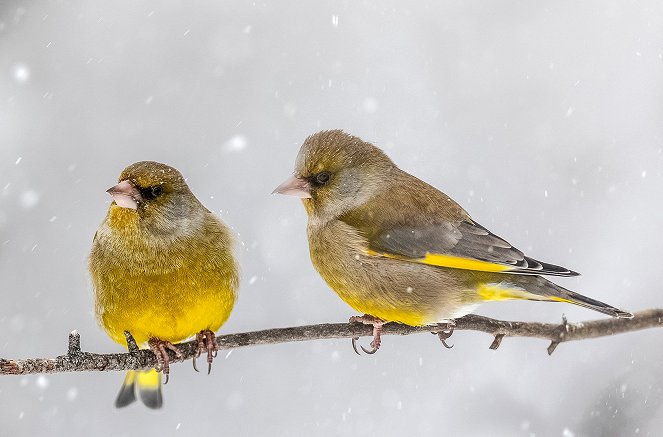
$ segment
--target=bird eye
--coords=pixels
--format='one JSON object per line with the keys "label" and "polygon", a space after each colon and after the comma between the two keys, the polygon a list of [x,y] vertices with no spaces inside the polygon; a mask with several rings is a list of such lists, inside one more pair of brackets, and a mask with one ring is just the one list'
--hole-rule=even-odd
{"label": "bird eye", "polygon": [[321,172],[316,175],[315,176],[313,181],[315,185],[320,186],[325,184],[329,181],[331,176],[330,172],[324,171],[322,172]]}
{"label": "bird eye", "polygon": [[163,193],[163,189],[161,185],[155,185],[157,186],[148,187],[140,190],[141,197],[146,200],[152,200],[156,198],[162,194]]}

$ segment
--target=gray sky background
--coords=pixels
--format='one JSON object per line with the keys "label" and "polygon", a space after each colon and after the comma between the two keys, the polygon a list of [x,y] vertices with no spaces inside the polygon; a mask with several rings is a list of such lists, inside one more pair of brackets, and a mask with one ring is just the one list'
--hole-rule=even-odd
{"label": "gray sky background", "polygon": [[[268,195],[291,171],[298,148],[307,135],[322,129],[341,128],[383,147],[398,165],[453,196],[481,223],[535,257],[580,271],[583,276],[558,283],[630,311],[661,306],[660,264],[663,169],[663,6],[660,2],[574,1],[267,2],[215,1],[4,1],[0,12],[0,357],[56,356],[65,352],[68,331],[78,329],[85,350],[102,352],[121,351],[95,323],[86,260],[92,237],[111,200],[104,192],[127,164],[148,158],[174,165],[186,176],[195,195],[237,231],[243,282],[239,302],[221,333],[346,320],[354,312],[327,287],[311,266],[305,234],[306,213],[295,199]],[[194,373],[189,363],[173,367],[163,410],[155,414],[139,405],[117,411],[112,405],[123,375],[115,372],[0,378],[0,435],[31,435],[46,429],[49,435],[86,436],[193,435],[382,435],[555,436],[658,435],[663,428],[660,331],[649,331],[562,345],[548,358],[545,341],[508,338],[497,352],[487,349],[492,339],[483,333],[454,333],[452,350],[443,349],[433,336],[386,337],[378,355],[357,357],[347,341],[323,341],[249,348],[221,354],[211,376]],[[569,305],[528,302],[483,304],[477,313],[505,319],[558,322],[565,313],[572,322],[598,318],[602,315]]]}

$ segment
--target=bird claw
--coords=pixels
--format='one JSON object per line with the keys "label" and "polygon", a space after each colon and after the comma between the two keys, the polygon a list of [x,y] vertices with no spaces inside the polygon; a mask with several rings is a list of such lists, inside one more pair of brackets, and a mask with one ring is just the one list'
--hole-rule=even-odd
{"label": "bird claw", "polygon": [[[195,372],[199,372],[198,368],[197,367],[196,359],[201,356],[201,349],[200,342],[199,342],[195,353],[192,358],[192,365]],[[196,336],[197,342],[198,340],[198,333]]]}
{"label": "bird claw", "polygon": [[449,349],[453,348],[454,345],[453,344],[449,345],[450,344],[446,343],[446,339],[441,337],[439,333],[438,335],[441,342],[445,348]]}
{"label": "bird claw", "polygon": [[357,355],[361,355],[357,348],[357,343],[356,343],[359,338],[360,337],[353,337],[352,340],[352,346],[354,351]]}
{"label": "bird claw", "polygon": [[199,371],[196,364],[196,359],[199,354],[193,356],[192,361],[193,368],[195,372],[199,372]]}
{"label": "bird claw", "polygon": [[213,360],[217,356],[218,352],[218,346],[215,340],[215,334],[210,330],[202,330],[196,335],[197,345],[197,350],[195,355],[193,359],[193,364],[194,370],[198,371],[196,364],[196,358],[200,356],[203,352],[207,352],[207,356],[206,360],[208,364],[208,374],[210,374]]}
{"label": "bird claw", "polygon": [[439,339],[445,348],[449,349],[453,348],[453,344],[449,345],[446,341],[451,337],[454,331],[455,326],[455,322],[451,321],[447,323],[445,327],[438,330],[432,331],[432,333],[437,335]]}
{"label": "bird claw", "polygon": [[[360,323],[374,326],[373,327],[373,340],[370,345],[372,349],[367,349],[361,345],[360,347],[365,353],[370,355],[375,354],[380,347],[381,343],[381,337],[382,327],[385,322],[378,318],[366,314],[363,316],[353,316],[349,319],[349,323]],[[358,337],[352,337],[352,345],[353,349],[357,355],[361,355],[357,348],[357,343]]]}
{"label": "bird claw", "polygon": [[156,356],[157,362],[156,370],[161,372],[165,376],[165,380],[164,384],[167,384],[169,380],[169,373],[170,357],[167,350],[173,351],[175,354],[177,359],[182,359],[183,356],[180,350],[174,345],[168,341],[157,339],[150,339],[148,343],[151,350]]}
{"label": "bird claw", "polygon": [[[362,350],[367,354],[373,355],[378,349],[373,346],[374,342],[371,342],[371,345],[372,349],[366,349],[364,346],[360,346],[360,349]],[[357,347],[357,343],[358,337],[353,337],[352,340],[352,346],[354,351],[357,355],[361,355]]]}

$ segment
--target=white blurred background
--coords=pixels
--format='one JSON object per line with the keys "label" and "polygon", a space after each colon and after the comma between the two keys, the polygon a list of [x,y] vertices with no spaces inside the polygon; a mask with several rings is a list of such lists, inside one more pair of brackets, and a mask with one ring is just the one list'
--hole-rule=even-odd
{"label": "white blurred background", "polygon": [[[472,1],[368,2],[78,0],[2,1],[0,14],[0,358],[50,357],[65,353],[68,331],[79,330],[85,351],[121,351],[95,323],[86,259],[92,237],[111,200],[104,192],[127,164],[144,159],[162,161],[180,169],[199,199],[237,231],[243,274],[241,297],[222,333],[347,320],[354,312],[331,292],[311,266],[305,234],[306,213],[295,199],[268,195],[291,172],[297,149],[306,136],[321,129],[340,128],[383,147],[399,166],[450,194],[481,223],[535,257],[582,272],[582,277],[558,281],[564,286],[631,311],[661,306],[661,229],[663,171],[663,4],[656,1]],[[562,345],[548,358],[545,341],[507,338],[497,352],[487,349],[493,338],[481,333],[456,332],[453,350],[445,350],[433,336],[386,337],[379,354],[356,357],[348,341],[320,341],[248,348],[220,355],[210,376],[194,373],[189,363],[174,365],[163,408],[158,414],[137,405],[118,411],[112,405],[123,375],[119,373],[84,373],[0,378],[0,435],[33,435],[45,429],[50,436],[234,435],[591,436],[660,435],[663,425],[662,332],[653,330]],[[572,322],[602,317],[598,313],[564,304],[506,302],[482,305],[477,313],[505,319],[558,322],[565,313]]]}

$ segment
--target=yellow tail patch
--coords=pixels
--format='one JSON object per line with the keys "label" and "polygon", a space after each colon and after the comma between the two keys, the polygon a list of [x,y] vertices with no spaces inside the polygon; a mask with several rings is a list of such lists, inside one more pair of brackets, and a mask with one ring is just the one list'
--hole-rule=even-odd
{"label": "yellow tail patch", "polygon": [[136,400],[136,391],[141,400],[148,408],[157,409],[161,407],[163,403],[161,389],[161,376],[155,369],[144,371],[137,371],[131,370],[127,371],[124,381],[116,399],[115,406],[121,408],[128,406]]}
{"label": "yellow tail patch", "polygon": [[571,300],[559,297],[553,296],[551,296],[546,299],[549,300],[559,302],[569,303],[572,304],[576,304],[577,306],[577,303]]}
{"label": "yellow tail patch", "polygon": [[533,300],[544,301],[548,300],[563,301],[561,302],[567,301],[561,298],[537,295],[526,291],[523,289],[515,287],[505,283],[489,283],[485,284],[480,284],[477,288],[477,292],[483,301],[499,301],[519,299],[520,300]]}
{"label": "yellow tail patch", "polygon": [[126,372],[125,378],[123,382],[123,386],[130,386],[134,384],[136,379],[136,376],[138,372],[133,370],[130,370]]}
{"label": "yellow tail patch", "polygon": [[[160,388],[161,384],[160,375],[155,369],[150,369],[152,370],[135,372],[136,378],[136,382],[139,390],[156,390]],[[129,376],[127,374],[127,379]]]}

